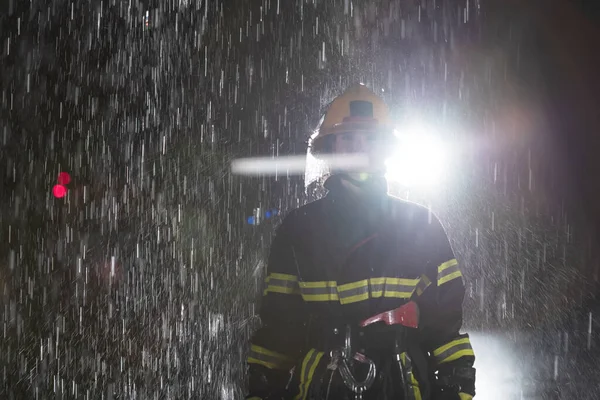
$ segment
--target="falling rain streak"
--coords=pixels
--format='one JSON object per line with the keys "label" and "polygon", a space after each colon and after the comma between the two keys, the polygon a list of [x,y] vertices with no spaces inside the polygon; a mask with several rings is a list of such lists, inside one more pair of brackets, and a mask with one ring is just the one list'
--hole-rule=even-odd
{"label": "falling rain streak", "polygon": [[[248,337],[260,323],[255,311],[262,288],[264,261],[274,228],[286,212],[321,193],[305,171],[307,141],[327,104],[349,84],[362,81],[387,98],[399,127],[416,115],[436,126],[441,141],[459,143],[442,165],[447,178],[428,190],[390,182],[390,189],[398,196],[426,204],[441,216],[462,266],[466,285],[465,328],[474,333],[479,399],[596,399],[600,390],[591,373],[598,369],[598,322],[596,311],[584,308],[598,278],[597,255],[583,213],[571,199],[563,155],[550,138],[549,110],[544,108],[539,41],[545,40],[535,12],[526,7],[520,12],[497,1],[317,1],[313,0],[211,1],[9,1],[0,14],[0,89],[2,208],[0,219],[0,281],[2,297],[2,339],[0,343],[0,399],[239,399],[244,397]],[[59,173],[69,173],[69,181],[56,181]]]}

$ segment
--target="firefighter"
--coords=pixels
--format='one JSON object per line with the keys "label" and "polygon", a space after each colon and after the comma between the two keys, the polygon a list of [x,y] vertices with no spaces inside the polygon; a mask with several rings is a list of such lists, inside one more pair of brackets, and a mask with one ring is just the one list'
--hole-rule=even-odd
{"label": "firefighter", "polygon": [[[390,125],[387,107],[383,100],[364,85],[360,84],[351,87],[331,103],[310,143],[310,149],[316,156],[346,153],[363,153],[369,158],[368,166],[360,171],[332,170],[325,182],[326,196],[290,212],[277,229],[271,246],[260,312],[262,326],[252,337],[249,358],[249,399],[330,399],[412,399],[416,400],[441,399],[471,400],[475,394],[474,353],[467,334],[461,333],[464,287],[460,270],[442,225],[434,214],[426,208],[387,195],[384,161],[394,144],[395,133]],[[418,327],[399,330],[396,325],[376,324],[361,328],[361,321],[383,312],[398,309],[412,303],[418,311]]]}

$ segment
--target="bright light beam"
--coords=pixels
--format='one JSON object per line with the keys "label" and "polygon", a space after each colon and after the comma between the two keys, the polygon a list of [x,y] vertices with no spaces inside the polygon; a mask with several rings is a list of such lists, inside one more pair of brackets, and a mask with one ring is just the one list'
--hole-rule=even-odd
{"label": "bright light beam", "polygon": [[398,183],[407,187],[431,187],[441,183],[442,179],[446,172],[447,166],[447,154],[448,150],[437,136],[428,131],[424,126],[416,125],[412,129],[408,129],[405,134],[399,135],[399,144],[393,155],[386,161],[387,171],[386,176],[389,181]]}
{"label": "bright light beam", "polygon": [[[244,158],[233,160],[231,164],[231,169],[232,173],[240,175],[304,175],[307,161],[305,154],[300,156],[266,157]],[[340,155],[322,156],[318,158],[332,168],[339,170],[356,171],[368,166],[368,159],[365,155],[357,154],[338,154]]]}

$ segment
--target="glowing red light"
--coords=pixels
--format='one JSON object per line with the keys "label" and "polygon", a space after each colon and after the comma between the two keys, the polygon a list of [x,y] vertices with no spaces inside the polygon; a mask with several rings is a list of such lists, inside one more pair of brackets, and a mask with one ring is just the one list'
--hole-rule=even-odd
{"label": "glowing red light", "polygon": [[67,191],[66,187],[60,184],[58,184],[53,187],[53,193],[56,198],[61,198],[65,196],[67,192]]}
{"label": "glowing red light", "polygon": [[69,184],[71,179],[70,174],[69,174],[66,172],[60,172],[58,176],[58,184],[63,185],[67,185]]}

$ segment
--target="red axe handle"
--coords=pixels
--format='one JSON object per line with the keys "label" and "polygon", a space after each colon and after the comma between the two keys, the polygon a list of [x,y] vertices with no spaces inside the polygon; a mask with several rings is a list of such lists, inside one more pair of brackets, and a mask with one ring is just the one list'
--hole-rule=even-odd
{"label": "red axe handle", "polygon": [[393,325],[397,324],[412,328],[418,328],[418,307],[415,302],[411,301],[400,307],[376,315],[364,320],[359,323],[359,327],[365,327],[374,323],[381,321],[388,325]]}

